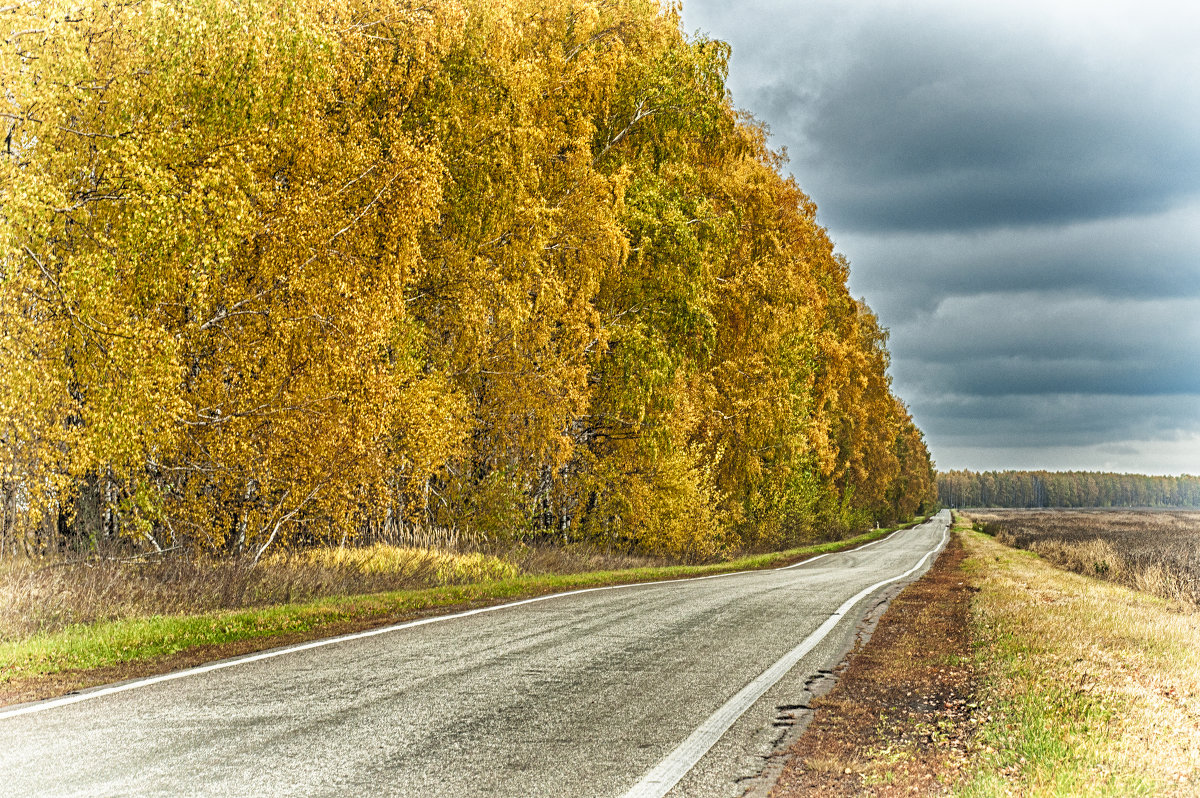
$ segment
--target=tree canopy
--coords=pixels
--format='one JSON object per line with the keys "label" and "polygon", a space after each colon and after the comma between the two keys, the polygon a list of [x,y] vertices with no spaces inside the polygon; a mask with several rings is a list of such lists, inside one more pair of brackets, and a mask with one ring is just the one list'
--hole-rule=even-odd
{"label": "tree canopy", "polygon": [[533,534],[698,558],[911,515],[934,501],[931,462],[920,432],[890,388],[885,330],[846,289],[847,266],[815,219],[816,206],[782,170],[759,124],[733,107],[725,86],[728,45],[682,34],[678,8],[649,0],[201,0],[185,3],[38,0],[0,8],[0,120],[6,133],[0,175],[0,540],[27,547],[101,536],[222,553],[416,527],[452,526],[482,537]]}

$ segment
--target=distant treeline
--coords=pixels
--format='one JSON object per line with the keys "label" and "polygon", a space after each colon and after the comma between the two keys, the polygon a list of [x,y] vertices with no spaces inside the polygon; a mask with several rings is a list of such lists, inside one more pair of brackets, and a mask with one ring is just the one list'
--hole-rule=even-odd
{"label": "distant treeline", "polygon": [[952,471],[938,474],[938,493],[941,504],[952,507],[1107,507],[1130,506],[1155,507],[1200,507],[1200,476],[1151,476],[1136,474],[1091,472],[1005,471],[974,472],[968,471]]}

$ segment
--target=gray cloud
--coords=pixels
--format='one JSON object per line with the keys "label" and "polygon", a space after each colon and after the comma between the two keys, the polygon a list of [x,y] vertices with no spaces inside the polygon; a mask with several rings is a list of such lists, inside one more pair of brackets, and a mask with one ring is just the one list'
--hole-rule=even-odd
{"label": "gray cloud", "polygon": [[798,182],[820,205],[820,219],[851,263],[851,291],[864,297],[890,329],[894,379],[943,468],[1098,468],[1155,472],[1200,471],[1200,103],[1200,9],[1164,0],[1125,1],[1017,0],[996,4],[929,1],[751,0],[734,5],[715,0],[685,0],[685,22],[733,44],[730,84],[735,101],[769,124],[774,145],[787,147]]}
{"label": "gray cloud", "polygon": [[[893,329],[893,334],[903,334],[906,340],[905,356],[929,363],[944,363],[954,368],[978,359],[1022,358],[1026,360],[1135,362],[1151,365],[1162,364],[1167,372],[1170,365],[1195,365],[1195,354],[1200,351],[1200,299],[1117,300],[1100,298],[1061,298],[1052,293],[1022,293],[1014,294],[980,294],[944,304],[933,314]],[[1097,335],[1097,328],[1103,328],[1105,335]]]}
{"label": "gray cloud", "polygon": [[1189,78],[1200,65],[1187,31],[1197,32],[1196,17],[1150,3],[1122,6],[1055,4],[1063,10],[1079,12],[1073,24],[1099,30],[1094,36],[1064,36],[1061,28],[1044,27],[1045,10],[1016,7],[1006,16],[971,4],[809,2],[800,7],[778,2],[751,2],[724,9],[693,0],[684,11],[700,28],[731,39],[736,47],[731,82],[736,100],[766,120],[792,155],[794,172],[822,206],[822,217],[835,231],[975,229],[1009,225],[1049,224],[1163,210],[1196,193],[1200,180],[1200,85]]}
{"label": "gray cloud", "polygon": [[1200,447],[1200,436],[1169,439],[1119,441],[1112,443],[1067,445],[1042,444],[1035,446],[1005,446],[988,443],[959,446],[944,443],[937,445],[938,463],[943,470],[966,467],[991,470],[1008,469],[1085,470],[1096,471],[1123,471],[1139,473],[1195,473],[1195,453]]}
{"label": "gray cloud", "polygon": [[[950,390],[961,394],[997,396],[1059,394],[1070,391],[1097,393],[1112,391],[1128,396],[1150,396],[1166,394],[1200,394],[1200,378],[1190,370],[1165,371],[1160,365],[1136,360],[1119,361],[1066,357],[1062,358],[1008,356],[987,358],[974,358],[959,366],[942,363],[921,368],[918,373],[938,381]],[[1197,406],[1191,405],[1190,412],[1194,414]]]}
{"label": "gray cloud", "polygon": [[973,464],[990,449],[1026,447],[1026,463],[1037,466],[1040,449],[1052,446],[1092,447],[1103,441],[1165,441],[1200,431],[1200,373],[1196,361],[1200,346],[1200,298],[1170,299],[1062,298],[1051,292],[1014,294],[980,294],[947,301],[935,311],[895,327],[892,340],[902,340],[902,354],[895,358],[893,369],[897,391],[908,398],[936,453],[948,466],[965,464],[947,459],[953,451],[974,451]]}
{"label": "gray cloud", "polygon": [[841,248],[852,255],[851,289],[859,293],[869,290],[876,310],[895,324],[934,309],[946,299],[983,293],[1048,291],[1062,297],[1157,298],[1200,297],[1200,202],[1155,215],[1143,215],[1026,230],[1017,233],[1009,229],[979,232],[857,234],[837,237]]}
{"label": "gray cloud", "polygon": [[799,139],[791,147],[796,172],[822,203],[824,220],[836,230],[932,230],[989,228],[1006,225],[1052,224],[1162,210],[1196,191],[1200,176],[1200,106],[1196,91],[1183,81],[1173,91],[1161,91],[1161,75],[1120,62],[1086,63],[1042,33],[1004,39],[980,20],[950,18],[935,26],[921,14],[892,7],[860,32],[847,63],[814,81],[787,68],[804,69],[806,58],[790,58],[771,81],[754,87],[748,100]]}
{"label": "gray cloud", "polygon": [[[947,393],[922,396],[922,406],[939,419],[937,430],[929,435],[936,450],[1001,448],[1026,450],[1027,466],[1037,466],[1029,452],[1045,447],[1130,446],[1130,442],[1160,440],[1168,442],[1191,439],[1200,434],[1200,425],[1194,422],[1200,401],[1198,395],[1175,395],[1148,397],[1096,394],[1065,394],[1026,396],[967,395]],[[1191,418],[1193,422],[1181,425],[1180,420]]]}

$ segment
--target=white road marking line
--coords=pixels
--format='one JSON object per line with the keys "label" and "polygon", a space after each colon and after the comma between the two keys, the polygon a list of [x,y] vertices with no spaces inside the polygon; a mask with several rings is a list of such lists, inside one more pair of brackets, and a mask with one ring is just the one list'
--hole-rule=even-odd
{"label": "white road marking line", "polygon": [[815,561],[834,554],[839,554],[851,552],[857,552],[868,547],[884,542],[888,540],[902,530],[898,529],[879,539],[862,545],[853,549],[833,552],[828,552],[796,563],[771,570],[786,570],[810,564]]}
{"label": "white road marking line", "polygon": [[844,615],[866,596],[881,587],[903,579],[920,569],[930,557],[940,550],[948,538],[948,525],[941,540],[936,547],[924,555],[916,565],[901,575],[881,581],[863,590],[843,603],[821,626],[728,701],[701,724],[691,735],[626,793],[622,798],[663,798],[699,761],[703,756],[744,712],[829,634]]}
{"label": "white road marking line", "polygon": [[823,554],[792,565],[774,569],[758,569],[679,579],[642,582],[586,588],[546,595],[444,615],[430,617],[271,650],[151,677],[129,681],[97,689],[21,706],[0,712],[0,720],[44,711],[160,683],[215,671],[329,645],[356,640],[416,627],[584,593],[706,580],[774,570],[785,570],[808,564],[831,554],[849,553],[889,539],[903,530],[898,530],[885,537],[854,549]]}

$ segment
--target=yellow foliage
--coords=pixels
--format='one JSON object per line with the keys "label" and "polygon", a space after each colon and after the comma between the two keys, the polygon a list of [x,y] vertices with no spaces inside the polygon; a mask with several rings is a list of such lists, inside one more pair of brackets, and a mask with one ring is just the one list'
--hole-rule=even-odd
{"label": "yellow foliage", "polygon": [[677,8],[648,0],[430,0],[236,0],[127,4],[49,0],[0,11],[6,140],[0,171],[0,540],[43,546],[123,535],[151,547],[174,545],[264,555],[272,546],[337,540],[386,527],[454,526],[482,536],[540,534],[708,559],[741,545],[783,541],[823,524],[848,525],[908,514],[927,499],[931,476],[925,443],[889,387],[884,331],[845,288],[848,265],[834,254],[811,201],[781,170],[761,128],[733,110],[724,85],[728,46],[683,35]]}

